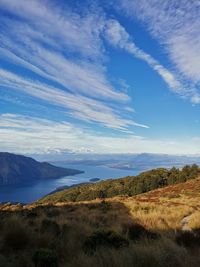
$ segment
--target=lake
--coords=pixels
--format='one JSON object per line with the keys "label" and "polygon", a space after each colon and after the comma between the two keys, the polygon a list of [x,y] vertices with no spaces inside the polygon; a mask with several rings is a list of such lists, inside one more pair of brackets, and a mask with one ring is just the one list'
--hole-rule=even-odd
{"label": "lake", "polygon": [[76,176],[70,176],[64,177],[57,179],[38,181],[35,183],[30,185],[16,186],[0,186],[0,202],[14,202],[29,203],[34,201],[55,190],[56,188],[67,185],[71,185],[89,181],[89,179],[94,178],[98,178],[102,180],[112,178],[118,178],[130,175],[138,175],[139,171],[120,170],[106,167],[107,166],[100,166],[74,165],[69,165],[61,163],[54,163],[54,165],[69,168],[76,169],[85,171],[84,173],[75,175]]}

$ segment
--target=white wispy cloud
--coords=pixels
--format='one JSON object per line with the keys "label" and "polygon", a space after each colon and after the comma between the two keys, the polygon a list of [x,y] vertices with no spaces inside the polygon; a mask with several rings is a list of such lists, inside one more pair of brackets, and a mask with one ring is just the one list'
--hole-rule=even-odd
{"label": "white wispy cloud", "polygon": [[[100,31],[104,22],[103,19],[99,13],[95,14],[94,12],[82,15],[71,11],[63,5],[63,9],[51,1],[28,0],[30,1],[22,0],[0,0],[0,6],[3,10],[10,11],[21,18],[26,19],[26,25],[22,25],[18,24],[18,31],[23,33],[24,27],[26,26],[27,39],[32,36],[39,41],[45,42],[46,44],[58,47],[64,49],[69,49],[72,51],[79,52],[84,56],[88,56],[92,57],[101,56],[101,40],[99,36]],[[95,24],[95,28],[91,26]]]}
{"label": "white wispy cloud", "polygon": [[172,90],[179,92],[181,91],[182,85],[178,79],[176,79],[175,75],[170,71],[164,67],[156,60],[150,55],[146,53],[138,47],[136,46],[131,37],[127,32],[123,26],[117,21],[112,19],[108,21],[105,28],[105,32],[107,40],[113,45],[120,48],[125,50],[129,53],[135,57],[140,59],[144,61],[155,71],[156,71]]}
{"label": "white wispy cloud", "polygon": [[0,85],[8,88],[14,90],[25,93],[47,102],[54,105],[69,109],[68,113],[72,116],[86,121],[99,123],[106,126],[110,128],[121,130],[126,130],[127,126],[132,125],[147,128],[147,126],[135,122],[131,120],[126,119],[122,119],[112,108],[98,101],[83,96],[70,93],[44,83],[36,81],[30,80],[5,70],[0,69]]}
{"label": "white wispy cloud", "polygon": [[96,133],[88,128],[80,128],[79,126],[61,121],[59,122],[35,117],[31,117],[14,114],[0,114],[0,143],[1,151],[7,151],[17,153],[25,153],[29,154],[59,152],[74,152],[113,153],[137,153],[146,152],[163,153],[163,152],[172,154],[183,153],[200,153],[200,146],[197,145],[197,139],[183,140],[157,140],[145,138],[131,134],[124,137],[110,136]]}
{"label": "white wispy cloud", "polygon": [[119,0],[121,5],[121,6],[130,17],[135,16],[144,23],[149,30],[153,37],[157,39],[168,54],[173,66],[174,70],[182,85],[180,93],[186,97],[191,99],[192,103],[200,103],[200,94],[199,90],[200,78],[200,34],[200,3],[198,0],[190,1],[185,0],[175,1],[168,0],[164,1],[145,0],[137,1]]}
{"label": "white wispy cloud", "polygon": [[[66,47],[60,43],[58,49],[56,44],[52,43],[52,47],[48,47],[51,43],[56,41],[58,36],[51,36],[49,41],[47,33],[44,28],[40,25],[37,32],[30,26],[25,25],[24,22],[18,21],[13,22],[12,20],[5,19],[5,25],[8,32],[7,35],[4,31],[0,33],[1,41],[1,52],[3,57],[7,57],[15,62],[45,78],[50,79],[59,83],[66,88],[74,92],[78,92],[90,96],[98,98],[107,98],[117,100],[128,100],[128,96],[121,92],[115,90],[106,77],[106,72],[104,66],[99,63],[92,61],[92,63],[79,57],[73,57],[73,59],[63,53]],[[85,32],[85,28],[83,24],[82,31]],[[47,27],[51,27],[50,21]],[[79,36],[78,30],[75,35]],[[97,51],[99,47],[96,47],[95,51]],[[72,41],[71,46],[75,45]],[[33,19],[37,21],[37,17]],[[99,24],[97,20],[95,24]],[[94,28],[90,24],[90,28]],[[97,36],[93,36],[94,40]]]}
{"label": "white wispy cloud", "polygon": [[[3,69],[0,70],[1,81],[0,82],[1,86],[7,87],[8,95],[10,89],[20,91],[51,104],[61,107],[66,114],[84,121],[98,123],[103,126],[110,128],[126,131],[129,126],[148,127],[131,119],[133,110],[129,105],[130,99],[128,95],[122,90],[114,88],[107,76],[106,69],[104,62],[104,50],[101,38],[102,31],[106,20],[101,12],[97,12],[78,14],[66,7],[62,10],[48,1],[31,0],[28,2],[24,0],[10,0],[6,1],[2,0],[0,3],[0,9],[5,10],[15,15],[11,20],[8,16],[3,15],[0,19],[2,26],[0,29],[0,56],[12,64],[26,70],[26,77],[22,75],[22,70],[14,72]],[[29,76],[30,72],[35,76]]]}

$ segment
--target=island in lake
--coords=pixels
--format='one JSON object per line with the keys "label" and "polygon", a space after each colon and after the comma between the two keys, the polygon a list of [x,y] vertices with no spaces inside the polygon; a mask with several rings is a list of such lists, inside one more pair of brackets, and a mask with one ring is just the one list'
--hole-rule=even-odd
{"label": "island in lake", "polygon": [[97,182],[101,180],[98,178],[92,178],[88,181],[93,182]]}

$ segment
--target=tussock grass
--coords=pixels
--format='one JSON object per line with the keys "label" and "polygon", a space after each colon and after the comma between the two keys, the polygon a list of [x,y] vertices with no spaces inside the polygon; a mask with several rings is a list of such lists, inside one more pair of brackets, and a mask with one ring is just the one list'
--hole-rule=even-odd
{"label": "tussock grass", "polygon": [[180,222],[183,217],[188,214],[192,212],[193,210],[191,207],[185,206],[180,205],[179,207],[171,205],[164,205],[164,203],[160,202],[161,203],[141,202],[137,201],[128,199],[123,203],[130,209],[130,212],[135,221],[143,225],[149,229],[156,230],[160,230],[164,231],[166,230],[173,229],[175,230],[180,228]]}
{"label": "tussock grass", "polygon": [[[0,211],[1,224],[0,231],[0,258],[4,264],[3,267],[34,267],[36,261],[45,261],[48,263],[49,259],[56,264],[55,266],[63,267],[67,266],[72,267],[93,267],[97,266],[104,267],[110,266],[117,267],[131,266],[144,267],[163,267],[174,266],[187,267],[191,266],[196,267],[200,265],[200,246],[196,245],[194,250],[176,242],[177,235],[182,232],[178,226],[178,221],[188,210],[178,210],[176,222],[173,222],[175,214],[175,207],[171,206],[167,207],[153,203],[144,202],[132,197],[122,197],[120,198],[108,199],[108,201],[95,200],[91,202],[69,203],[60,203],[56,205],[26,206],[20,210],[13,207],[9,210]],[[17,231],[17,240],[26,240],[28,234],[26,246],[16,248],[12,243],[12,238],[16,241],[15,231]],[[11,243],[5,242],[7,233],[10,231],[10,224],[15,225],[13,234],[11,234]],[[163,222],[156,222],[159,218]],[[178,234],[174,233],[177,228]]]}

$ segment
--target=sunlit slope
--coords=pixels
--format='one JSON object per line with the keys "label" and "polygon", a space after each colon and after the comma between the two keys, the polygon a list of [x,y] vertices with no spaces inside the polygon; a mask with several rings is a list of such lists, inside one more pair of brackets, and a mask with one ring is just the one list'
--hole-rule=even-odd
{"label": "sunlit slope", "polygon": [[124,178],[118,179],[112,179],[104,181],[99,182],[94,184],[89,184],[78,186],[55,193],[47,196],[40,200],[39,203],[43,203],[52,202],[52,203],[69,201],[82,201],[98,199],[98,198],[102,199],[109,198],[122,195],[125,196],[133,196],[150,191],[155,189],[164,187],[169,185],[184,182],[196,178],[199,174],[199,169],[197,165],[193,165],[191,166],[186,166],[181,170],[175,168],[169,169],[161,168],[148,171],[142,173],[137,176],[129,176]]}
{"label": "sunlit slope", "polygon": [[122,197],[121,200],[130,210],[132,216],[144,225],[148,226],[149,228],[160,229],[164,229],[168,228],[175,229],[180,229],[184,227],[189,230],[200,227],[200,176],[198,178],[191,180],[182,183],[161,188],[139,195],[132,197]]}

